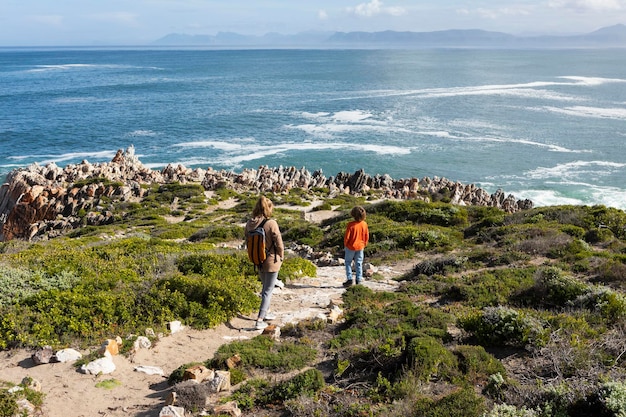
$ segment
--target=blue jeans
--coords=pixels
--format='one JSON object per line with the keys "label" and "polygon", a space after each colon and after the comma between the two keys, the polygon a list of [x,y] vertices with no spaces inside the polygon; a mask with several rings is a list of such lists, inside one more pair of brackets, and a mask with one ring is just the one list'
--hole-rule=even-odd
{"label": "blue jeans", "polygon": [[363,272],[362,274],[362,267],[364,256],[364,250],[355,251],[344,247],[345,253],[345,261],[346,275],[347,281],[352,281],[352,263],[354,260],[356,272],[356,282],[359,283],[362,281]]}
{"label": "blue jeans", "polygon": [[273,291],[275,286],[278,275],[278,272],[262,272],[262,270],[259,274],[260,279],[263,285],[261,293],[261,303],[258,316],[260,319],[264,319],[269,309]]}

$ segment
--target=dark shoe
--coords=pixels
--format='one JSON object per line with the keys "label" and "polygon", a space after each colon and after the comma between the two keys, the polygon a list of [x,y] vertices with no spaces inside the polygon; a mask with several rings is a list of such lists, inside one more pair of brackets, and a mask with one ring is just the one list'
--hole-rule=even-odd
{"label": "dark shoe", "polygon": [[352,286],[353,284],[352,280],[348,280],[350,281],[345,281],[343,282],[343,286],[347,288],[348,287]]}

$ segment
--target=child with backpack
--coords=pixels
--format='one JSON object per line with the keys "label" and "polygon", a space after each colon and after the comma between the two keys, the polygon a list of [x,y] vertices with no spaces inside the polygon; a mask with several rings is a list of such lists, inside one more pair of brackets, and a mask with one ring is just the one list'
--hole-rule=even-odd
{"label": "child with backpack", "polygon": [[[344,288],[356,284],[361,284],[363,277],[363,272],[362,267],[364,256],[364,249],[367,245],[369,240],[369,234],[368,225],[365,221],[366,217],[366,212],[364,208],[360,206],[355,206],[350,213],[354,220],[347,225],[344,237],[344,243],[346,279],[343,284]],[[357,279],[353,279],[352,264],[354,260]]]}
{"label": "child with backpack", "polygon": [[252,217],[247,223],[245,229],[249,256],[259,271],[259,276],[263,285],[261,293],[261,303],[255,328],[261,330],[267,327],[267,321],[276,318],[268,312],[273,290],[278,281],[278,274],[284,258],[284,246],[281,233],[277,222],[271,218],[273,210],[273,202],[264,196],[260,196],[252,212]]}

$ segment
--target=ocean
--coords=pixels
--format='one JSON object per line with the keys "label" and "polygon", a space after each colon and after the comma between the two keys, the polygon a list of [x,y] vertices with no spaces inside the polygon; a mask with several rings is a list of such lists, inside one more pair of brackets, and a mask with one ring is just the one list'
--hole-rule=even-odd
{"label": "ocean", "polygon": [[363,169],[370,175],[388,174],[395,178],[440,177],[530,199],[538,206],[565,204],[603,205],[626,209],[626,57],[623,50],[488,50],[459,49],[397,50],[234,50],[110,48],[61,49],[0,48],[0,179],[17,167],[54,162],[60,166],[83,161],[109,162],[117,150],[133,146],[141,162],[156,170],[169,164],[239,171],[264,165],[305,167],[310,171],[322,170],[326,176]]}

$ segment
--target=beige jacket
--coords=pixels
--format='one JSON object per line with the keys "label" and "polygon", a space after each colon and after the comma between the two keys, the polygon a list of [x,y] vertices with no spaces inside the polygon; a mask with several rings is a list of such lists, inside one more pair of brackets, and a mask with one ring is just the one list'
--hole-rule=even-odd
{"label": "beige jacket", "polygon": [[[268,219],[264,225],[266,237],[266,243],[268,251],[268,255],[264,263],[263,262],[262,272],[279,272],[281,266],[284,258],[284,246],[281,233],[277,222],[272,219]],[[256,228],[264,219],[264,217],[260,217],[256,218],[253,218],[248,221],[245,228],[246,233]]]}

